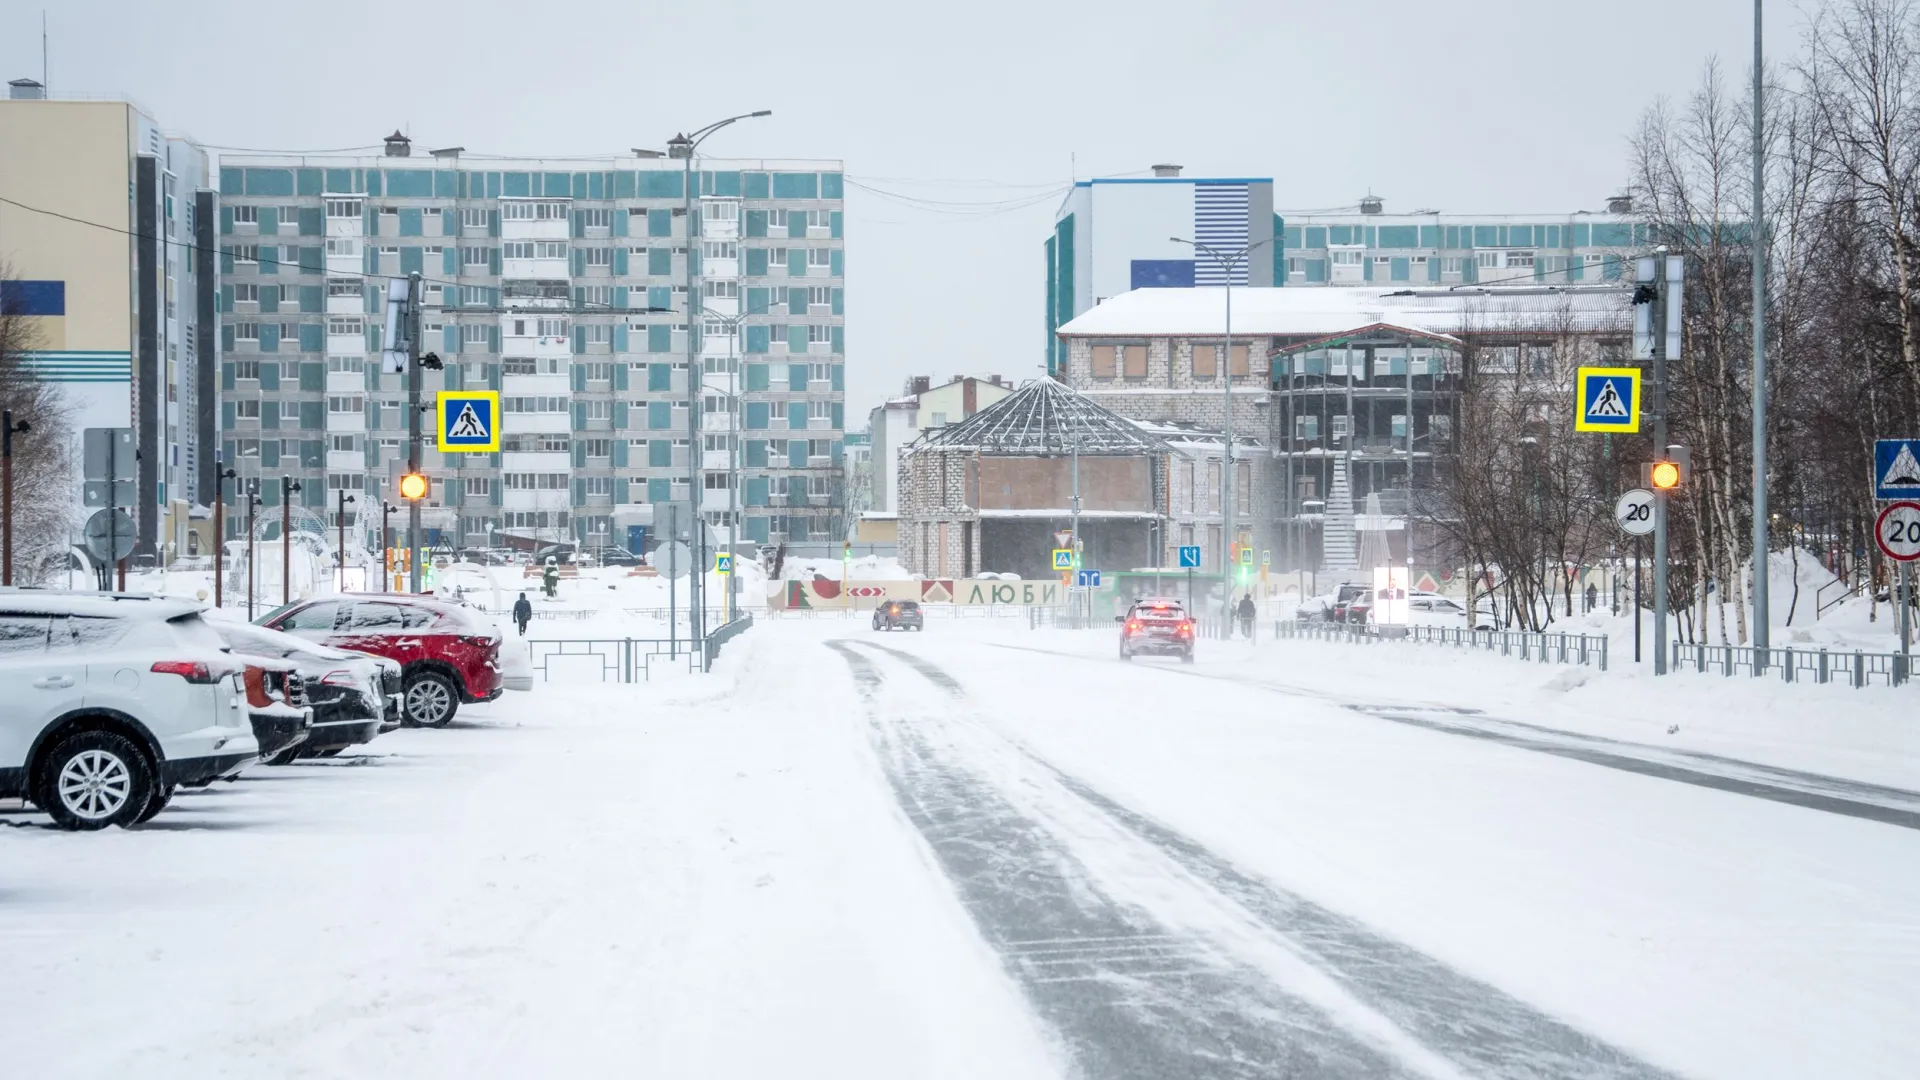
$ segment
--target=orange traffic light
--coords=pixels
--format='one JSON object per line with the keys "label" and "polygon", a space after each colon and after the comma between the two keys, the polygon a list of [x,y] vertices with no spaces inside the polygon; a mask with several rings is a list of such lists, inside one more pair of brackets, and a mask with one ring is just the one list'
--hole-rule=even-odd
{"label": "orange traffic light", "polygon": [[403,499],[411,501],[418,501],[427,497],[430,485],[427,477],[417,473],[409,473],[401,476],[398,487],[399,493]]}
{"label": "orange traffic light", "polygon": [[1661,490],[1671,490],[1678,487],[1681,481],[1681,469],[1677,463],[1670,461],[1659,461],[1654,463],[1651,472],[1651,481],[1655,488]]}

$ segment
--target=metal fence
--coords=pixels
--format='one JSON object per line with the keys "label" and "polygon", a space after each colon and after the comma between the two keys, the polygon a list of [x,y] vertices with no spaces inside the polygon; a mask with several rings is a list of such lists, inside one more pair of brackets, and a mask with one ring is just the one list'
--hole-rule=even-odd
{"label": "metal fence", "polygon": [[628,684],[650,680],[653,667],[659,664],[682,664],[689,670],[708,671],[724,645],[753,625],[752,615],[743,615],[714,629],[701,643],[682,638],[526,639],[532,666],[543,682],[550,680],[556,666],[571,671],[597,669],[601,681]]}
{"label": "metal fence", "polygon": [[1472,648],[1544,663],[1578,664],[1608,670],[1608,640],[1603,636],[1550,632],[1539,632],[1412,626],[1397,634],[1383,634],[1377,626],[1313,621],[1281,621],[1274,623],[1276,638],[1339,641],[1360,644],[1406,641]]}
{"label": "metal fence", "polygon": [[1729,677],[1737,673],[1759,676],[1777,671],[1784,682],[1814,681],[1818,683],[1841,682],[1860,689],[1870,684],[1901,685],[1910,679],[1910,658],[1899,653],[1782,648],[1761,649],[1745,646],[1674,643],[1672,671],[1691,669],[1699,673],[1716,672]]}

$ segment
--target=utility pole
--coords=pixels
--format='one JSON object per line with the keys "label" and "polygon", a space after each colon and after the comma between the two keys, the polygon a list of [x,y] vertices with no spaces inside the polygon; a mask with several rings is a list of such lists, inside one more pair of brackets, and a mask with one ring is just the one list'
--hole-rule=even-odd
{"label": "utility pole", "polygon": [[13,582],[14,559],[13,554],[14,516],[13,481],[13,440],[15,434],[27,432],[31,426],[25,421],[14,422],[12,410],[6,409],[0,425],[0,472],[0,482],[4,488],[0,501],[4,501],[3,550],[0,555],[0,585],[11,586]]}
{"label": "utility pole", "polygon": [[338,508],[336,513],[337,531],[337,553],[336,558],[338,574],[337,591],[345,593],[345,513],[347,504],[356,502],[356,497],[347,494],[343,488],[338,494]]}
{"label": "utility pole", "polygon": [[683,160],[683,215],[686,252],[684,271],[687,298],[684,308],[687,320],[686,351],[688,430],[689,503],[693,520],[689,532],[692,571],[689,575],[689,642],[701,640],[703,632],[703,565],[704,517],[702,509],[700,390],[704,387],[704,372],[700,370],[696,314],[700,307],[695,270],[699,257],[697,231],[692,213],[694,176],[691,169],[696,143],[684,134],[669,142],[669,155]]}
{"label": "utility pole", "polygon": [[249,479],[247,487],[248,509],[248,541],[247,546],[248,574],[247,619],[251,622],[254,616],[254,608],[256,591],[255,576],[255,548],[257,508],[259,504],[258,487],[258,477]]}
{"label": "utility pole", "polygon": [[1768,397],[1765,326],[1766,298],[1765,272],[1766,256],[1766,221],[1764,209],[1763,71],[1762,0],[1754,0],[1753,37],[1752,205],[1751,219],[1752,271],[1752,477],[1753,617],[1754,675],[1764,670],[1770,641],[1769,586],[1770,527],[1768,498],[1767,421]]}
{"label": "utility pole", "polygon": [[291,495],[301,489],[299,484],[291,480],[290,476],[282,474],[280,485],[282,511],[283,585],[282,605],[290,604],[291,599],[290,560],[291,550],[290,520],[291,516]]}
{"label": "utility pole", "polygon": [[224,501],[227,480],[235,478],[237,473],[232,468],[224,466],[216,452],[216,497],[213,514],[215,540],[214,567],[214,608],[220,608],[223,602],[225,539]]}
{"label": "utility pole", "polygon": [[[407,363],[408,414],[408,472],[418,474],[421,467],[421,394],[422,390],[421,337],[422,273],[416,271],[408,275],[409,284],[405,324]],[[407,533],[409,556],[409,592],[420,593],[420,560],[417,556],[421,523],[420,499],[409,499]]]}

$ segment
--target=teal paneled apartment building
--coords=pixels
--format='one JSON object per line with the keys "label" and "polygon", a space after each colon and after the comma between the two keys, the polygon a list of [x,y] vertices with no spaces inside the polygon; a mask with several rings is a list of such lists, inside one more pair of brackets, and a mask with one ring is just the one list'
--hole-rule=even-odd
{"label": "teal paneled apartment building", "polygon": [[[425,373],[425,401],[441,390],[494,389],[503,395],[499,454],[437,454],[427,416],[424,461],[434,487],[423,517],[431,542],[477,547],[513,539],[627,546],[645,535],[640,505],[689,500],[722,533],[728,521],[730,464],[738,452],[740,484],[732,499],[742,542],[816,541],[845,533],[838,478],[844,438],[844,215],[840,162],[696,160],[691,224],[685,215],[682,162],[644,159],[546,160],[464,159],[454,150],[417,158],[397,133],[381,157],[222,157],[219,173],[221,456],[274,507],[282,474],[300,481],[298,500],[332,525],[341,491],[355,496],[346,526],[375,528],[406,459],[406,376],[379,371],[383,281],[419,271],[426,283],[425,345],[445,366]],[[688,344],[700,371],[695,437],[688,434]],[[230,535],[242,535],[244,504],[230,486]]]}

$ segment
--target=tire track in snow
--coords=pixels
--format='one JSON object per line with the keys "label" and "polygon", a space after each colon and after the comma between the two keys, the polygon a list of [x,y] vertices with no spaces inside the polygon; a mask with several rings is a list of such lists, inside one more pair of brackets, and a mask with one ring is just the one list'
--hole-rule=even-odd
{"label": "tire track in snow", "polygon": [[[1479,710],[1438,705],[1369,703],[1284,684],[1171,667],[1152,666],[1136,668],[1212,680],[1294,696],[1312,697],[1328,704],[1387,721],[1551,755],[1626,772],[1920,831],[1920,792],[1765,765],[1693,750],[1669,749],[1487,716]],[[1092,662],[1104,661],[1077,653],[994,643],[996,647]]]}
{"label": "tire track in snow", "polygon": [[[904,812],[928,844],[966,909],[1041,1016],[1070,1047],[1075,1074],[1099,1080],[1263,1080],[1284,1075],[1338,1078],[1404,1077],[1421,1075],[1196,935],[1172,931],[1144,911],[1103,894],[1077,859],[1042,824],[1022,813],[985,779],[946,760],[911,720],[886,706],[884,677],[875,662],[839,640],[828,643],[846,662],[867,709],[887,777]],[[949,680],[940,688],[957,696],[960,687]]]}
{"label": "tire track in snow", "polygon": [[[1545,1076],[1622,1080],[1671,1076],[1666,1072],[1404,944],[1381,935],[1361,923],[1243,871],[1192,838],[1123,805],[1044,760],[1018,740],[995,731],[995,735],[1074,794],[1236,904],[1360,1000],[1409,1033],[1424,1046],[1475,1076],[1528,1080]],[[957,700],[967,696],[958,681],[922,656],[887,646],[862,643],[900,659]]]}

